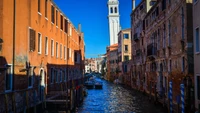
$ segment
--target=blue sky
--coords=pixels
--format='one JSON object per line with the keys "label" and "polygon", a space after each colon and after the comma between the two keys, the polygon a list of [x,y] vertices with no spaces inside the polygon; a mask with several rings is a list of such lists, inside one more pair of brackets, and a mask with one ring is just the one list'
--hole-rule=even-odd
{"label": "blue sky", "polygon": [[[107,17],[108,15],[107,0],[54,0],[54,1],[70,20],[74,25],[77,29],[80,22],[82,26],[82,32],[84,32],[84,38],[86,50],[85,53],[86,58],[93,58],[98,56],[98,54],[102,54],[106,53],[106,47],[109,46],[109,38],[108,21]],[[132,0],[119,0],[120,23],[122,28],[123,29],[130,28],[130,15],[132,8]],[[136,4],[137,4],[141,1],[140,0],[136,0]]]}

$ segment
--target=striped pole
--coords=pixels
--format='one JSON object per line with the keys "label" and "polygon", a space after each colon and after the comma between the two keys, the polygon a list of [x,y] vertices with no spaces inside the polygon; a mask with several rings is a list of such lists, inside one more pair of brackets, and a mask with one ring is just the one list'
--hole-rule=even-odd
{"label": "striped pole", "polygon": [[172,99],[173,101],[172,96],[173,98],[172,93],[172,82],[169,82],[169,95],[170,107],[169,105],[170,109],[170,113],[173,113],[173,102]]}
{"label": "striped pole", "polygon": [[184,99],[185,101],[184,96],[184,84],[180,84],[181,96],[181,113],[185,113],[185,102]]}

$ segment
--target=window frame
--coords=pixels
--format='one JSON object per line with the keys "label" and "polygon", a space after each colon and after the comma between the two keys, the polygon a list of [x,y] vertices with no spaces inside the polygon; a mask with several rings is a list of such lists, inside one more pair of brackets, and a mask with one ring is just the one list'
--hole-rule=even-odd
{"label": "window frame", "polygon": [[63,46],[61,42],[60,47],[60,59],[62,59],[62,50]]}
{"label": "window frame", "polygon": [[[37,44],[39,45],[37,46],[38,48],[38,54],[42,54],[42,35],[39,31],[38,34],[38,41],[37,39],[38,43]],[[39,36],[40,33],[40,38]]]}
{"label": "window frame", "polygon": [[56,43],[56,58],[58,58],[58,45],[59,45],[57,41]]}
{"label": "window frame", "polygon": [[41,14],[41,0],[38,0],[38,14],[42,15]]}
{"label": "window frame", "polygon": [[[124,39],[129,39],[129,33],[124,33],[123,38]],[[127,34],[128,37],[126,37]]]}
{"label": "window frame", "polygon": [[53,4],[51,4],[51,23],[54,24],[55,22],[55,8]]}
{"label": "window frame", "polygon": [[46,35],[45,40],[45,55],[48,55],[48,37]]}
{"label": "window frame", "polygon": [[47,20],[48,12],[48,0],[45,0],[45,17]]}
{"label": "window frame", "polygon": [[66,50],[66,46],[64,44],[64,60],[66,60],[66,52],[67,54]]}
{"label": "window frame", "polygon": [[54,41],[55,40],[51,39],[51,55],[53,58],[54,54]]}
{"label": "window frame", "polygon": [[56,15],[55,13],[56,17],[55,19],[56,21],[56,27],[58,27],[58,10],[56,8]]}

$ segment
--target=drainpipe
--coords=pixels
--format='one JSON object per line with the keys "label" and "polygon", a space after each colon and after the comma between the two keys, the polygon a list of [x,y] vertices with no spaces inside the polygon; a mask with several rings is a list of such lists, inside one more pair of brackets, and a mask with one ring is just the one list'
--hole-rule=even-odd
{"label": "drainpipe", "polygon": [[13,62],[12,60],[13,64],[12,68],[13,74],[13,79],[12,90],[14,91],[15,90],[14,85],[15,87],[15,74],[14,76],[15,70],[14,71],[15,67],[14,69],[15,63],[15,29],[16,15],[16,0],[14,0],[13,7],[14,5],[13,11],[14,15],[13,13],[13,51],[12,56],[13,54],[12,58]]}

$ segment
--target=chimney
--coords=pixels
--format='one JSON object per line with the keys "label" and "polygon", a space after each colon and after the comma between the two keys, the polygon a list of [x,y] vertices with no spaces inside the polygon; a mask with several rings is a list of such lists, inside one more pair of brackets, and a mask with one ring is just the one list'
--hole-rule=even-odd
{"label": "chimney", "polygon": [[135,0],[132,0],[132,10],[136,9],[135,8]]}
{"label": "chimney", "polygon": [[79,22],[78,27],[78,31],[81,32],[81,24]]}

